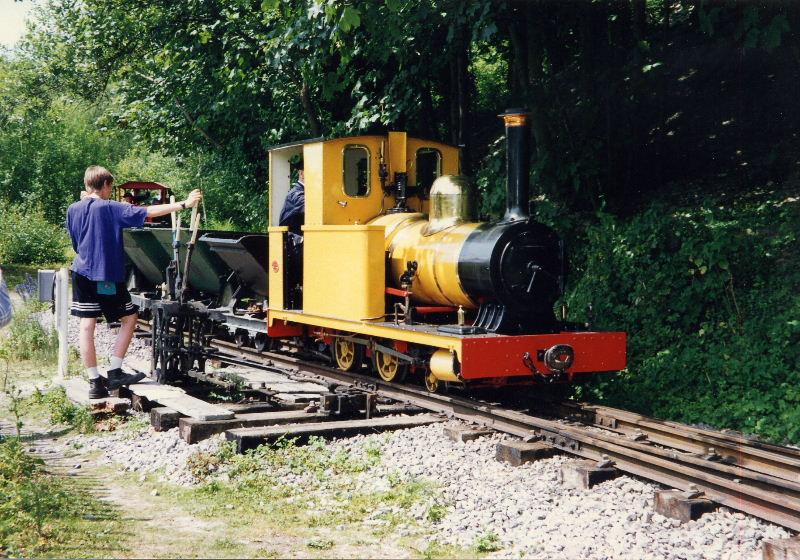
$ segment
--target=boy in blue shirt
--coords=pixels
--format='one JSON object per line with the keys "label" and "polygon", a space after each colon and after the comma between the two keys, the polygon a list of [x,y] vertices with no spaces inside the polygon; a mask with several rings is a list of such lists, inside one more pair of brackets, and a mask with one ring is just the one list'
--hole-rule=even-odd
{"label": "boy in blue shirt", "polygon": [[[83,363],[89,378],[90,398],[102,398],[108,396],[108,391],[140,381],[144,374],[125,374],[121,368],[135,329],[138,309],[133,305],[125,283],[125,263],[122,232],[125,227],[143,227],[146,217],[157,217],[196,206],[203,197],[199,190],[194,190],[184,202],[141,207],[110,200],[114,178],[108,170],[99,166],[91,166],[85,171],[84,182],[87,194],[78,202],[71,205],[67,212],[67,226],[76,255],[71,267],[73,300],[71,314],[80,318],[79,344]],[[99,376],[94,338],[96,321],[102,314],[108,322],[120,321],[121,325],[111,357],[107,382]]]}

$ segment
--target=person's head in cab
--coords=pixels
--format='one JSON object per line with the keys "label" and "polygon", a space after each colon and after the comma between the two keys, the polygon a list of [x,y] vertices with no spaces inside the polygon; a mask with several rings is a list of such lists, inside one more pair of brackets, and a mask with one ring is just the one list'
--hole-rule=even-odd
{"label": "person's head in cab", "polygon": [[304,184],[304,167],[302,155],[290,162],[290,169],[293,175],[297,177],[296,181]]}

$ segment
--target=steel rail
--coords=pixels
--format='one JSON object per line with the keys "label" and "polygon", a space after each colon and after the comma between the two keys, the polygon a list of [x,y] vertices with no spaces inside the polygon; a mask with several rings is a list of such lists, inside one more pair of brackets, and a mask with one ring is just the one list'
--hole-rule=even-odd
{"label": "steel rail", "polygon": [[[305,377],[320,378],[367,389],[394,400],[406,402],[417,407],[527,439],[539,439],[570,454],[596,461],[611,459],[618,470],[682,490],[698,489],[709,499],[721,505],[743,512],[794,530],[800,530],[800,484],[778,477],[699,457],[693,453],[643,443],[609,431],[558,420],[550,420],[500,406],[450,395],[432,394],[421,388],[392,384],[360,374],[345,373],[330,367],[304,361],[296,357],[267,352],[259,353],[221,341],[213,341],[211,345],[223,352],[233,354],[254,365],[289,368],[289,372]],[[786,459],[794,459],[793,452]]]}
{"label": "steel rail", "polygon": [[561,408],[565,414],[592,425],[631,437],[645,436],[652,443],[707,457],[714,457],[713,460],[742,467],[751,471],[793,482],[800,483],[800,450],[771,444],[750,439],[737,434],[732,434],[690,426],[683,424],[655,419],[624,410],[580,403],[564,403]]}

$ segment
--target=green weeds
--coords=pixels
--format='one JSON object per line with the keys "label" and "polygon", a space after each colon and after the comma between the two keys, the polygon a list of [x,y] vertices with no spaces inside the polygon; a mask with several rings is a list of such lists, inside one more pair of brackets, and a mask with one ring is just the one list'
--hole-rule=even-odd
{"label": "green weeds", "polygon": [[437,523],[441,521],[446,517],[448,510],[447,506],[438,503],[433,505],[429,508],[426,516],[429,521],[433,523]]}
{"label": "green weeds", "polygon": [[[353,483],[357,475],[364,473],[380,462],[380,445],[374,442],[365,444],[364,453],[356,455],[331,448],[320,438],[310,438],[308,445],[298,445],[296,441],[285,439],[270,445],[261,446],[244,454],[236,454],[232,444],[223,444],[215,453],[197,452],[189,460],[192,475],[206,483],[192,489],[164,489],[200,517],[224,517],[235,523],[255,523],[303,536],[320,528],[355,527],[370,520],[370,532],[377,537],[389,535],[396,527],[415,523],[412,510],[421,504],[435,503],[439,491],[433,484],[423,480],[407,479],[400,473],[392,474],[390,487],[382,491],[360,491]],[[306,544],[309,549],[328,550],[329,544],[314,531]],[[447,511],[443,505],[429,507],[428,519],[441,520]],[[284,475],[298,475],[296,483],[284,483]]]}
{"label": "green weeds", "polygon": [[45,472],[42,461],[27,454],[17,438],[0,439],[0,555],[17,556],[66,555],[69,547],[77,547],[84,554],[109,555],[108,549],[115,550],[119,548],[116,538],[111,538],[111,533],[116,534],[117,512],[83,492],[73,489],[64,481]]}
{"label": "green weeds", "polygon": [[424,549],[420,550],[415,550],[423,560],[431,560],[439,558],[452,558],[463,557],[468,558],[476,556],[472,551],[464,551],[457,547],[441,543],[435,540],[432,540],[427,543]]}
{"label": "green weeds", "polygon": [[474,549],[479,553],[485,553],[498,551],[503,548],[499,538],[494,532],[486,532],[475,539]]}
{"label": "green weeds", "polygon": [[0,355],[10,362],[32,361],[42,365],[52,365],[56,363],[58,342],[55,330],[49,330],[44,328],[39,320],[38,314],[49,310],[49,306],[30,299],[29,301],[15,308],[11,323],[0,336]]}
{"label": "green weeds", "polygon": [[305,545],[309,548],[319,550],[328,550],[334,547],[334,543],[332,540],[316,538],[308,541]]}
{"label": "green weeds", "polygon": [[76,405],[69,400],[63,387],[56,387],[44,393],[37,390],[26,400],[33,407],[42,407],[49,415],[50,422],[54,424],[68,425],[80,433],[93,433],[95,429],[95,422],[90,410],[86,407]]}

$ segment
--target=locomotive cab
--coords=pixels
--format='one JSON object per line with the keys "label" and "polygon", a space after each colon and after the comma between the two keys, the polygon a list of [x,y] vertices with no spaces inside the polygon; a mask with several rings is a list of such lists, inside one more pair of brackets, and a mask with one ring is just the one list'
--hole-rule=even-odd
{"label": "locomotive cab", "polygon": [[[275,147],[270,152],[269,228],[270,244],[270,305],[272,309],[295,310],[327,317],[359,320],[372,317],[384,317],[385,295],[385,227],[370,223],[376,218],[390,211],[398,202],[393,190],[394,179],[402,177],[405,190],[403,200],[408,213],[424,213],[428,207],[427,194],[435,178],[444,173],[458,173],[458,149],[440,143],[410,138],[405,133],[391,132],[384,136],[376,135],[344,138],[324,141],[318,139]],[[303,157],[305,173],[305,222],[301,229],[303,240],[302,274],[299,283],[302,293],[302,306],[292,294],[297,279],[292,278],[291,236],[286,228],[279,226],[279,216],[291,184],[290,161],[299,155]],[[343,288],[348,296],[342,298]]]}

